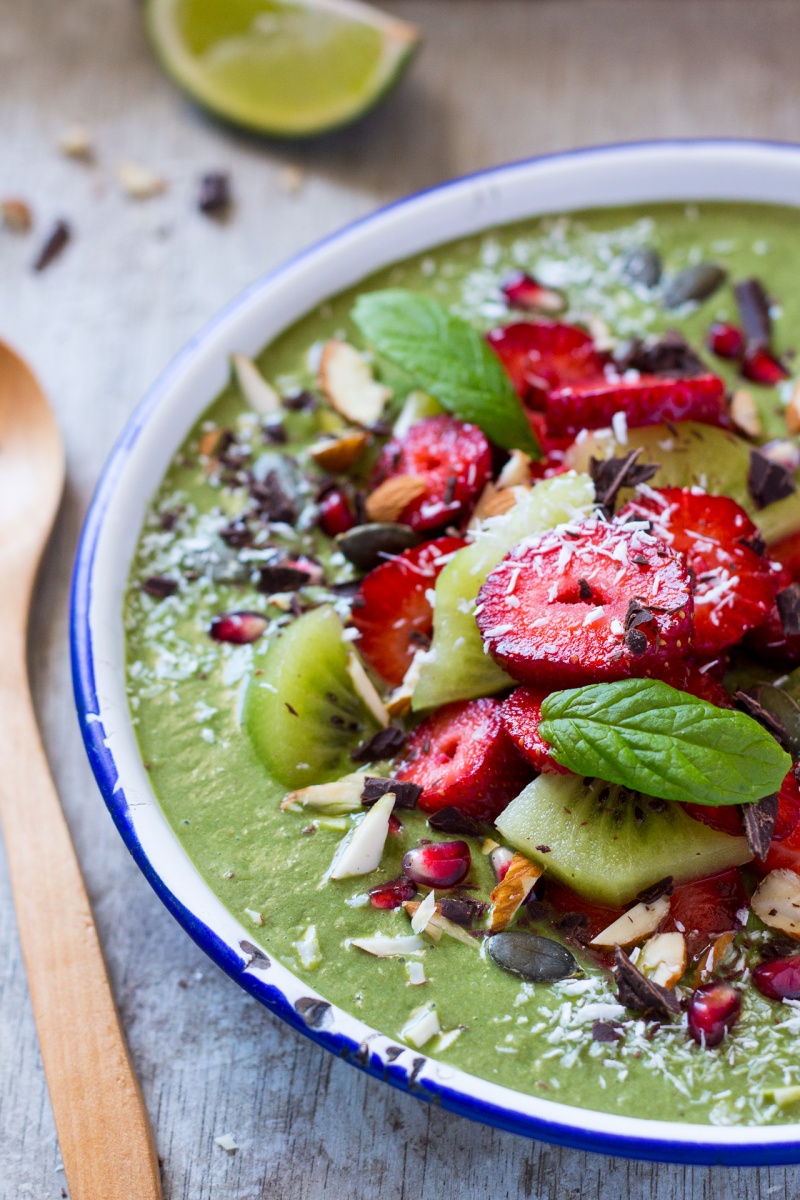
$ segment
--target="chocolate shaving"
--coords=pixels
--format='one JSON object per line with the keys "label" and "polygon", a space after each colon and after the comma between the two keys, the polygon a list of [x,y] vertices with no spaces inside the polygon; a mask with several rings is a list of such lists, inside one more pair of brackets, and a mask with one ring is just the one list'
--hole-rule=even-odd
{"label": "chocolate shaving", "polygon": [[566,939],[584,946],[589,942],[591,934],[588,915],[584,913],[574,912],[565,914],[557,921],[557,927]]}
{"label": "chocolate shaving", "polygon": [[221,172],[211,172],[204,175],[201,180],[197,204],[200,211],[209,216],[222,220],[229,215],[232,203],[229,175]]}
{"label": "chocolate shaving", "polygon": [[778,792],[763,798],[755,803],[746,804],[741,806],[745,834],[748,846],[754,856],[762,863],[765,859],[773,836],[777,818],[779,798]]}
{"label": "chocolate shaving", "polygon": [[772,334],[769,299],[762,284],[756,278],[750,278],[735,285],[734,291],[746,337],[748,349],[763,348],[770,345]]}
{"label": "chocolate shaving", "polygon": [[287,395],[281,396],[281,403],[284,408],[290,411],[309,411],[315,409],[318,403],[316,398],[310,391],[305,390]]}
{"label": "chocolate shaving", "polygon": [[661,897],[671,895],[673,890],[673,876],[668,876],[639,892],[636,897],[637,900],[645,904],[650,904]]}
{"label": "chocolate shaving", "polygon": [[752,537],[748,538],[743,536],[736,539],[739,543],[759,556],[764,556],[767,549],[767,545],[761,534],[757,531]]}
{"label": "chocolate shaving", "polygon": [[478,837],[483,836],[483,828],[480,823],[457,808],[449,806],[439,810],[428,818],[428,826],[437,831],[466,836]]}
{"label": "chocolate shaving", "polygon": [[230,547],[234,549],[238,549],[252,546],[254,538],[252,530],[248,526],[243,520],[238,519],[219,532],[220,538]]}
{"label": "chocolate shaving", "polygon": [[591,456],[589,464],[589,473],[594,483],[597,502],[609,519],[613,516],[616,501],[619,491],[624,487],[635,487],[651,479],[659,469],[659,464],[637,464],[636,460],[641,453],[641,447],[631,450],[624,458],[612,458],[600,461]]}
{"label": "chocolate shaving", "polygon": [[777,593],[776,601],[783,631],[787,637],[794,637],[800,635],[800,583],[795,582]]}
{"label": "chocolate shaving", "polygon": [[58,220],[45,243],[42,247],[33,265],[33,271],[38,272],[45,270],[62,252],[68,243],[72,235],[70,226],[63,220]]}
{"label": "chocolate shaving", "polygon": [[750,458],[747,482],[748,492],[758,508],[762,509],[795,493],[797,485],[792,474],[787,468],[772,460],[754,448],[750,453]]}
{"label": "chocolate shaving", "polygon": [[300,568],[276,564],[268,564],[261,567],[259,576],[258,591],[267,594],[293,591],[308,584],[310,580],[309,572]]}
{"label": "chocolate shaving", "polygon": [[593,1042],[610,1043],[618,1041],[624,1037],[624,1031],[618,1026],[610,1023],[599,1021],[595,1021],[592,1026],[591,1034]]}
{"label": "chocolate shaving", "polygon": [[164,599],[174,594],[178,589],[178,581],[165,576],[153,576],[143,581],[142,588],[147,594],[157,599]]}
{"label": "chocolate shaving", "polygon": [[251,486],[251,494],[255,503],[256,510],[270,521],[293,525],[297,516],[295,505],[284,489],[275,471],[270,471],[262,483],[254,482]]}
{"label": "chocolate shaving", "polygon": [[365,763],[375,762],[395,757],[405,745],[406,735],[402,728],[396,725],[392,725],[380,730],[358,746],[351,754],[351,761]]}
{"label": "chocolate shaving", "polygon": [[615,946],[615,967],[619,1002],[625,1007],[635,1011],[666,1016],[680,1013],[680,1004],[673,991],[667,989],[649,980],[636,968],[627,955],[620,947]]}
{"label": "chocolate shaving", "polygon": [[273,418],[265,422],[263,429],[263,439],[265,443],[275,445],[282,445],[287,443],[288,439],[288,435],[285,427],[282,421]]}
{"label": "chocolate shaving", "polygon": [[391,792],[395,795],[395,808],[412,810],[416,807],[423,790],[422,786],[409,781],[401,781],[377,777],[366,777],[361,797],[362,806],[371,806],[384,795]]}
{"label": "chocolate shaving", "polygon": [[647,636],[639,629],[631,629],[624,635],[624,640],[629,650],[634,656],[638,656],[646,652],[648,645]]}
{"label": "chocolate shaving", "polygon": [[651,374],[673,378],[684,378],[707,374],[708,368],[679,331],[672,329],[667,331],[658,339],[645,341],[635,339],[626,347],[616,363],[618,369],[621,373],[630,368],[646,374]]}
{"label": "chocolate shaving", "polygon": [[582,578],[578,580],[578,586],[579,596],[581,600],[587,603],[591,602],[593,599],[593,594],[590,584],[584,579]]}
{"label": "chocolate shaving", "polygon": [[776,716],[761,705],[758,700],[739,688],[734,695],[734,699],[739,708],[761,724],[765,728],[785,747],[789,737],[788,731],[785,726]]}
{"label": "chocolate shaving", "polygon": [[465,928],[470,928],[476,920],[480,919],[486,912],[488,905],[483,902],[467,898],[448,897],[441,899],[440,911],[442,916],[456,924]]}
{"label": "chocolate shaving", "polygon": [[624,623],[624,627],[626,631],[637,628],[642,625],[651,623],[655,618],[655,610],[645,605],[639,597],[634,597],[629,600]]}
{"label": "chocolate shaving", "polygon": [[541,853],[546,854],[551,852],[551,847],[543,844],[535,847],[537,851]]}

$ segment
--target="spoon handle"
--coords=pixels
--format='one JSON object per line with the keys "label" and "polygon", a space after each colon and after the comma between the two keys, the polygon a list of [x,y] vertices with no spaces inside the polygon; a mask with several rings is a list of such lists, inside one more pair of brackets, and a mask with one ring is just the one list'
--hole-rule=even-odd
{"label": "spoon handle", "polygon": [[160,1200],[161,1190],[158,1161],[148,1116],[123,1036],[85,886],[64,815],[47,764],[31,702],[25,663],[5,660],[0,681],[0,813],[21,942],[40,1047],[71,1200]]}

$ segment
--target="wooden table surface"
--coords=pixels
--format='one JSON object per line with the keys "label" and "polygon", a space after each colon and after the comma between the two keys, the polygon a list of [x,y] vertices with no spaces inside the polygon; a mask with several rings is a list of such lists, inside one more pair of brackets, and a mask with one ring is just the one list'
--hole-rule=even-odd
{"label": "wooden table surface", "polygon": [[[585,144],[663,136],[740,135],[789,140],[800,136],[800,2],[784,0],[395,0],[394,11],[423,25],[428,44],[402,89],[359,126],[306,147],[275,146],[229,132],[194,110],[158,72],[144,39],[136,0],[3,0],[0,9],[0,198],[19,194],[35,211],[35,228],[27,237],[0,230],[0,334],[30,358],[51,396],[66,437],[69,464],[66,494],[33,622],[32,656],[36,695],[49,754],[85,871],[123,1018],[154,1122],[168,1200],[315,1200],[321,1196],[373,1200],[535,1197],[539,1200],[795,1199],[800,1191],[800,1169],[728,1170],[630,1163],[532,1143],[454,1118],[363,1076],[278,1023],[208,962],[162,907],[130,860],[106,813],[83,753],[73,709],[67,651],[68,580],[80,524],[103,461],[133,406],[177,350],[219,307],[259,274],[326,233],[385,202],[454,175],[522,156]],[[48,1200],[67,1195],[28,1002],[4,862],[0,862],[0,1198]],[[220,227],[194,210],[198,177],[208,170],[229,171],[237,201],[234,219]],[[114,169],[129,158],[162,173],[170,185],[164,195],[138,204],[120,193]],[[66,160],[55,147],[66,125],[86,122],[97,146],[96,166]],[[68,219],[75,236],[59,260],[39,275],[30,270],[35,253],[57,218]],[[213,1139],[230,1133],[240,1148],[228,1155]]]}

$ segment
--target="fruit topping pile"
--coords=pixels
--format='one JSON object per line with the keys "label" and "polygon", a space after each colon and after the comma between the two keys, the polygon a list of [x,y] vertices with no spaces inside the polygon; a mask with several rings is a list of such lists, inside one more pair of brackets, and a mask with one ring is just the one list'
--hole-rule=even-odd
{"label": "fruit topping pile", "polygon": [[[351,315],[362,346],[334,340],[323,348],[316,392],[282,399],[240,363],[239,382],[277,445],[284,422],[323,409],[311,446],[256,468],[228,437],[206,438],[206,470],[244,493],[245,504],[220,535],[262,598],[256,607],[217,613],[207,635],[254,654],[241,717],[254,748],[307,833],[324,820],[339,821],[346,832],[323,883],[330,889],[365,875],[364,901],[386,920],[377,933],[346,945],[376,957],[415,956],[445,938],[466,955],[485,941],[489,968],[545,985],[593,970],[608,974],[623,1009],[658,1023],[681,1023],[688,1040],[709,1051],[727,1039],[755,992],[773,1002],[800,999],[800,887],[800,681],[791,673],[800,660],[800,498],[796,489],[800,396],[786,397],[786,435],[768,442],[762,435],[763,406],[738,381],[770,389],[789,375],[775,347],[768,296],[755,279],[734,287],[740,321],[713,319],[701,348],[673,329],[623,344],[569,319],[570,296],[519,273],[501,287],[509,320],[486,332],[428,298],[397,289],[361,295]],[[664,278],[656,253],[644,247],[623,262],[620,277],[674,311],[693,311],[726,284],[725,271],[708,262]],[[434,1009],[422,1006],[401,1035],[418,1046],[440,1031]],[[171,579],[143,583],[154,603],[169,603]],[[312,529],[316,551],[294,535]],[[426,981],[417,960],[408,981]]]}

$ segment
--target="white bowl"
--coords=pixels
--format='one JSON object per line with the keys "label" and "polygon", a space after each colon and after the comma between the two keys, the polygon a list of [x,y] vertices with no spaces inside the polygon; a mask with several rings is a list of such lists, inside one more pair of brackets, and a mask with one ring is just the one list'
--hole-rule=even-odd
{"label": "white bowl", "polygon": [[162,900],[204,951],[236,981],[278,1015],[328,1049],[394,1085],[458,1113],[532,1137],[585,1149],[654,1160],[751,1165],[800,1162],[800,1126],[723,1127],[622,1117],[556,1103],[493,1084],[404,1048],[331,1004],[280,963],[255,950],[250,937],[202,879],[162,814],[141,761],[126,699],[123,600],[129,569],[148,503],[190,427],[227,382],[230,352],[256,353],[291,324],[323,301],[386,265],[456,238],[539,214],[595,207],[667,201],[740,200],[800,206],[800,147],[744,141],[682,141],[600,148],[555,155],[491,170],[438,187],[388,207],[316,245],[247,289],[186,346],[137,408],[109,459],[87,517],[78,553],[73,584],[72,643],[75,695],[86,747],[101,791],[129,850]]}

